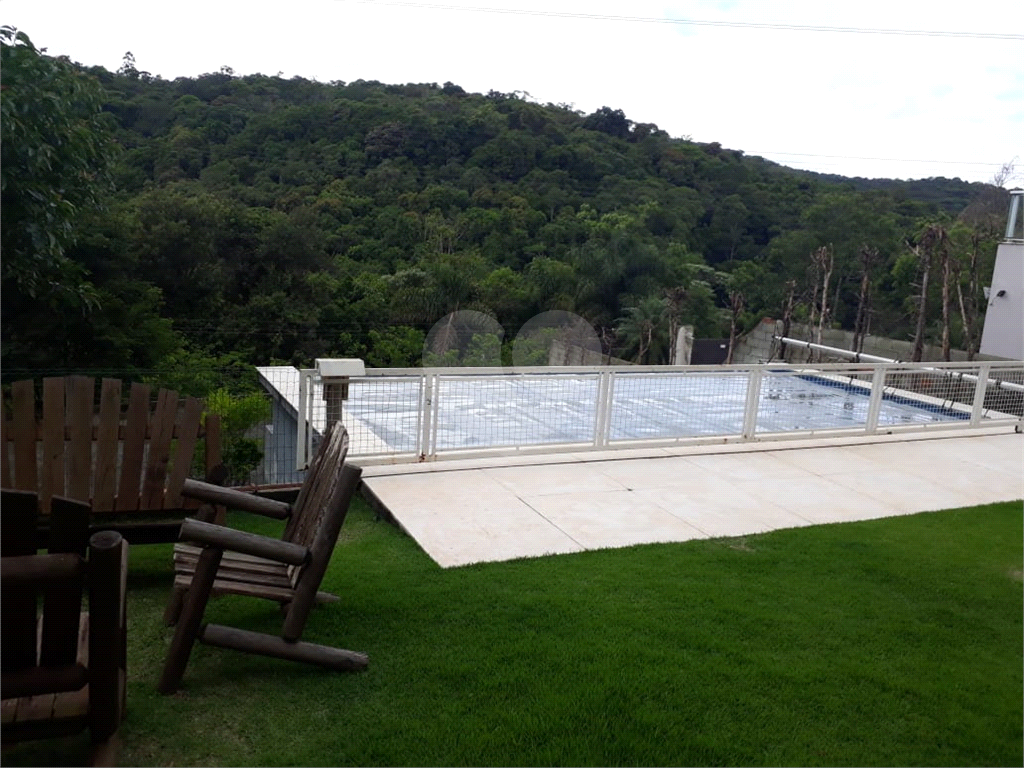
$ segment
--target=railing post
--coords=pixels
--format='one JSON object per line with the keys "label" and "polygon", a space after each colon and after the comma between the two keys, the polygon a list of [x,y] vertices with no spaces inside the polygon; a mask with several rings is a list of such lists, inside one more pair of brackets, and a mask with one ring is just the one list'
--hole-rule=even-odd
{"label": "railing post", "polygon": [[615,391],[616,377],[614,370],[607,372],[608,382],[606,393],[606,413],[602,435],[603,445],[607,446],[610,442],[611,426]]}
{"label": "railing post", "polygon": [[433,397],[432,386],[432,374],[424,373],[421,377],[420,397],[417,430],[417,450],[420,460],[425,460],[429,450],[429,433],[432,421],[432,401]]}
{"label": "railing post", "polygon": [[594,436],[593,443],[595,448],[607,447],[610,428],[611,396],[613,385],[612,371],[598,371]]}
{"label": "railing post", "polygon": [[432,392],[431,414],[430,427],[428,433],[428,443],[426,457],[431,460],[436,459],[437,447],[437,433],[440,405],[440,374],[432,374],[431,392]]}
{"label": "railing post", "polygon": [[872,434],[876,432],[884,390],[886,373],[887,369],[876,365],[873,371],[871,386],[871,392],[869,400],[865,426],[865,433]]}
{"label": "railing post", "polygon": [[745,440],[753,439],[756,432],[758,410],[762,377],[762,369],[758,367],[752,367],[749,372],[742,435]]}
{"label": "railing post", "polygon": [[978,376],[975,389],[970,422],[972,426],[978,426],[981,422],[991,366],[986,363],[982,363],[979,368]]}
{"label": "railing post", "polygon": [[296,458],[296,470],[300,471],[306,469],[311,451],[312,431],[309,424],[312,399],[311,394],[312,377],[316,369],[302,369],[299,373],[299,397],[297,413]]}

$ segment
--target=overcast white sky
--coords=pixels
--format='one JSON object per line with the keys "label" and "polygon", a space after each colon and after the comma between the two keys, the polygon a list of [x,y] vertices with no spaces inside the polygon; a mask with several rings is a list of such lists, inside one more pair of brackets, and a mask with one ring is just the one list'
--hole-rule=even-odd
{"label": "overcast white sky", "polygon": [[[232,67],[238,75],[258,72],[330,81],[377,80],[388,83],[452,81],[470,92],[526,91],[535,101],[570,104],[587,113],[603,106],[620,109],[634,122],[654,122],[672,135],[721,144],[795,167],[853,176],[911,178],[942,176],[988,182],[1003,163],[1016,160],[1019,186],[1024,168],[1024,3],[1019,1],[915,2],[864,0],[843,3],[799,0],[710,2],[631,0],[428,0],[424,2],[338,0],[141,2],[137,0],[1,0],[0,23],[18,27],[50,53],[116,70],[126,51],[133,51],[138,69],[170,79]],[[763,25],[791,25],[903,31],[899,34],[793,30]],[[712,22],[686,25],[668,20]],[[955,34],[909,34],[907,30]]]}

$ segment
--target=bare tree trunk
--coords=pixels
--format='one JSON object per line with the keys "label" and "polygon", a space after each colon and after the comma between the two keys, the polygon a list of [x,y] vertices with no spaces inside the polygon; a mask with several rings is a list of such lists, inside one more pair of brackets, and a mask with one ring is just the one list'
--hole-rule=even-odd
{"label": "bare tree trunk", "polygon": [[972,234],[970,259],[968,267],[968,293],[966,301],[959,275],[962,265],[957,261],[956,289],[959,307],[964,328],[964,347],[966,351],[968,361],[973,361],[978,347],[977,328],[978,308],[977,304],[978,286],[978,253],[980,242],[980,235],[976,232]]}
{"label": "bare tree trunk", "polygon": [[[813,333],[816,323],[818,307],[818,298],[820,274],[820,267],[817,256],[817,251],[811,253],[813,280],[813,289],[809,308],[808,329],[809,333]],[[815,354],[813,349],[808,349],[807,362],[813,362]]]}
{"label": "bare tree trunk", "polygon": [[973,347],[973,329],[971,320],[968,315],[965,304],[962,287],[959,282],[956,282],[956,290],[959,309],[964,330],[964,345],[967,355],[967,361],[973,361],[974,352]]}
{"label": "bare tree trunk", "polygon": [[918,305],[918,311],[911,362],[920,362],[923,355],[924,336],[927,306],[927,296],[931,263],[930,252],[925,248],[918,246],[915,250],[922,268],[921,284]]}
{"label": "bare tree trunk", "polygon": [[729,297],[730,301],[731,316],[730,325],[730,335],[726,361],[726,364],[732,364],[736,338],[737,334],[738,318],[744,307],[744,298],[742,294],[738,292],[732,292]]}
{"label": "bare tree trunk", "polygon": [[864,337],[866,336],[867,318],[870,299],[871,277],[871,269],[878,255],[878,250],[865,244],[860,250],[861,274],[861,281],[858,299],[857,313],[854,326],[853,351],[858,352],[863,351]]}
{"label": "bare tree trunk", "polygon": [[[796,280],[790,280],[786,283],[788,290],[787,298],[783,309],[782,320],[782,338],[789,338],[791,322],[795,301]],[[785,360],[785,343],[780,341],[779,356],[781,360]]]}
{"label": "bare tree trunk", "polygon": [[923,356],[924,334],[926,323],[927,295],[930,273],[936,252],[943,253],[944,282],[943,299],[944,328],[943,333],[943,350],[945,354],[947,343],[945,323],[948,317],[948,279],[945,274],[948,252],[948,233],[942,225],[932,224],[927,227],[914,251],[923,267],[920,296],[912,362],[920,362]]}
{"label": "bare tree trunk", "polygon": [[814,257],[819,264],[822,273],[821,304],[816,335],[816,343],[821,344],[823,329],[829,318],[829,311],[828,298],[829,286],[834,265],[834,257],[830,246],[825,246],[815,251]]}
{"label": "bare tree trunk", "polygon": [[944,361],[950,362],[950,301],[951,261],[948,247],[944,247],[941,252],[942,278],[942,355]]}
{"label": "bare tree trunk", "polygon": [[[808,321],[808,331],[812,333],[816,323],[817,312],[818,284],[816,276],[811,299]],[[808,349],[807,362],[813,362],[814,357],[814,353],[813,349]]]}
{"label": "bare tree trunk", "polygon": [[866,271],[862,273],[861,282],[858,299],[858,303],[854,326],[854,333],[852,343],[852,351],[858,352],[862,349],[864,332],[865,319],[869,289],[869,277]]}
{"label": "bare tree trunk", "polygon": [[680,320],[681,306],[686,297],[686,290],[680,287],[666,289],[665,294],[668,300],[669,340],[670,347],[669,352],[669,364],[674,366],[678,362],[676,357],[677,347],[677,336],[681,325]]}
{"label": "bare tree trunk", "polygon": [[646,330],[641,326],[638,342],[638,353],[637,362],[642,365],[645,364],[645,357],[649,348],[652,333],[651,332],[651,327],[649,324]]}
{"label": "bare tree trunk", "polygon": [[603,325],[599,327],[602,352],[605,361],[603,365],[610,365],[611,363],[613,339],[614,338],[606,326]]}
{"label": "bare tree trunk", "polygon": [[830,307],[830,314],[827,322],[831,325],[832,318],[837,312],[840,305],[840,295],[843,282],[843,278],[839,277],[836,281],[836,287],[833,296],[833,301]]}
{"label": "bare tree trunk", "polygon": [[822,293],[822,303],[821,312],[819,318],[819,325],[817,337],[819,345],[822,342],[822,333],[825,326],[831,319],[831,309],[828,303],[828,294],[834,263],[833,253],[829,245],[825,255],[825,269],[823,278]]}

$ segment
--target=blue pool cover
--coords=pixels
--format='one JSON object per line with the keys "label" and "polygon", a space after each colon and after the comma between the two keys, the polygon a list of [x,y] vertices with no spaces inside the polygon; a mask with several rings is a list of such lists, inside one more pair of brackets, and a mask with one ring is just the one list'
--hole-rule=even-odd
{"label": "blue pool cover", "polygon": [[[593,376],[528,374],[511,376],[451,377],[441,379],[433,398],[437,431],[436,450],[447,450],[568,443],[593,443],[597,426],[598,379]],[[741,435],[748,386],[745,372],[692,375],[652,374],[618,374],[614,377],[607,428],[609,441]],[[757,433],[864,427],[867,417],[870,391],[862,385],[815,375],[774,372],[763,377],[757,412]],[[347,419],[359,419],[390,452],[418,451],[420,377],[400,377],[354,382],[344,407]],[[881,403],[878,427],[960,421],[970,417],[964,412],[905,394],[886,394]],[[358,444],[352,446],[356,453],[363,453]]]}

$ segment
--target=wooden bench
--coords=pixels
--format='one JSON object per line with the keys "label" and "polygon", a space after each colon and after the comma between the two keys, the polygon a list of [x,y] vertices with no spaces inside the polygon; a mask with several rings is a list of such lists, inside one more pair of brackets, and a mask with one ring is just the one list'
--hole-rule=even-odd
{"label": "wooden bench", "polygon": [[116,529],[132,544],[176,541],[182,519],[196,510],[200,503],[183,498],[181,490],[192,469],[194,454],[201,441],[205,442],[204,475],[209,479],[221,479],[220,418],[214,415],[203,416],[203,402],[193,397],[181,397],[172,390],[160,389],[153,400],[151,387],[133,382],[126,393],[120,379],[103,379],[98,385],[99,394],[97,407],[97,381],[85,376],[43,378],[41,388],[32,380],[14,382],[4,400],[0,454],[0,487],[36,492],[39,497],[44,529],[54,495],[91,503],[94,529]]}
{"label": "wooden bench", "polygon": [[[165,618],[177,626],[158,688],[162,693],[176,691],[196,640],[212,645],[319,665],[334,670],[364,669],[369,661],[364,654],[299,641],[311,609],[318,598],[330,597],[319,591],[352,497],[360,481],[361,469],[344,463],[349,437],[340,422],[331,425],[312,463],[294,506],[194,481],[187,481],[184,492],[208,503],[289,520],[281,539],[255,535],[198,520],[186,520],[180,538],[197,546],[177,545],[175,554],[176,584]],[[250,595],[280,602],[286,610],[280,637],[214,624],[201,624],[210,595],[218,593]]]}
{"label": "wooden bench", "polygon": [[[128,546],[119,533],[105,530],[88,537],[89,505],[52,496],[49,554],[36,554],[37,495],[32,492],[5,490],[1,493],[4,516],[0,562],[3,606],[0,686],[2,697],[2,737],[4,743],[74,734],[88,727],[93,741],[93,763],[113,765],[114,737],[125,711],[126,673],[126,585]],[[88,598],[88,612],[82,612],[83,596]],[[37,610],[42,596],[42,611]]]}

